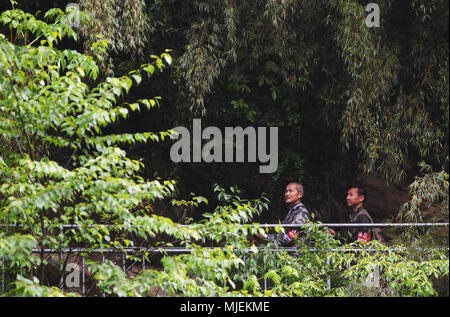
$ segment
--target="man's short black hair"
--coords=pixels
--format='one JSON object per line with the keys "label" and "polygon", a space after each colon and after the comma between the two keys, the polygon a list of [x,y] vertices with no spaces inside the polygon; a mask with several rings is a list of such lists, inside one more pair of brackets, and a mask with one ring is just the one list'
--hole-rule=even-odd
{"label": "man's short black hair", "polygon": [[352,188],[356,188],[358,192],[358,196],[364,196],[364,201],[368,200],[367,199],[367,193],[365,189],[362,185],[356,184],[349,187]]}
{"label": "man's short black hair", "polygon": [[303,185],[297,182],[291,182],[287,184],[287,186],[290,185],[295,185],[295,187],[298,192],[302,192],[304,195],[304,189]]}

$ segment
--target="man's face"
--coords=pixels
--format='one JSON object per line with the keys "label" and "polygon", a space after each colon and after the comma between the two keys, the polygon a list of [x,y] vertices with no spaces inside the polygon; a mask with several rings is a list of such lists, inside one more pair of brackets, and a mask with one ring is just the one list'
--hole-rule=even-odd
{"label": "man's face", "polygon": [[290,184],[286,186],[285,193],[285,203],[289,204],[293,204],[299,202],[303,194],[302,192],[297,190],[296,186],[294,184]]}
{"label": "man's face", "polygon": [[347,204],[349,207],[353,207],[357,206],[362,205],[364,198],[364,197],[362,194],[361,197],[358,193],[358,189],[356,188],[350,188],[348,191],[346,199]]}

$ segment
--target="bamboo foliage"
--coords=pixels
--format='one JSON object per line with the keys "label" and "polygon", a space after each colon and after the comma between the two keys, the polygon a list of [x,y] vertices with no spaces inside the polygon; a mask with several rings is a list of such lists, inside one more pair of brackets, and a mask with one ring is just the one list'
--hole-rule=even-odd
{"label": "bamboo foliage", "polygon": [[[65,13],[57,9],[48,11],[46,23],[17,9],[2,12],[0,22],[16,32],[16,39],[0,35],[0,222],[7,225],[0,232],[0,259],[8,265],[6,295],[27,296],[68,296],[46,281],[48,262],[44,254],[46,248],[63,250],[75,246],[122,250],[127,258],[137,260],[125,250],[140,241],[161,246],[177,244],[194,249],[190,254],[163,257],[160,269],[147,269],[132,279],[113,262],[86,261],[101,292],[118,296],[152,296],[154,286],[173,296],[349,296],[355,289],[351,284],[365,279],[377,265],[382,269],[382,280],[396,296],[437,296],[432,280],[448,276],[448,252],[437,250],[414,253],[403,244],[392,248],[372,241],[362,253],[330,251],[341,248],[363,247],[359,242],[344,246],[331,236],[319,222],[307,226],[308,242],[296,241],[299,247],[295,257],[283,252],[273,252],[270,244],[258,248],[251,239],[262,230],[249,224],[253,218],[268,209],[268,200],[263,196],[253,200],[242,199],[240,190],[232,186],[229,191],[216,184],[213,189],[219,202],[216,208],[203,213],[204,220],[185,227],[152,212],[151,203],[174,195],[176,182],[169,180],[143,178],[143,162],[128,157],[123,145],[158,141],[173,137],[172,131],[106,134],[106,127],[144,108],[151,110],[162,100],[157,96],[128,103],[125,98],[133,88],[171,64],[172,58],[167,51],[120,77],[103,77],[97,63],[108,56],[139,51],[144,44],[145,19],[139,19],[145,10],[143,1],[109,1],[82,2],[95,19],[84,34],[89,54],[55,47],[65,35],[76,40],[76,33],[62,22]],[[433,63],[428,65],[421,60],[420,45],[411,53],[418,65],[402,70],[402,57],[393,46],[383,45],[383,29],[373,33],[363,27],[364,8],[356,1],[338,1],[325,5],[320,1],[281,1],[255,2],[256,9],[251,11],[249,1],[189,1],[197,14],[186,33],[187,43],[175,66],[180,70],[187,86],[193,111],[205,111],[205,96],[214,93],[215,85],[233,76],[236,80],[231,89],[246,94],[256,87],[270,91],[271,102],[276,103],[283,97],[299,94],[307,100],[320,91],[324,110],[339,114],[337,124],[344,145],[356,144],[366,170],[382,169],[390,179],[406,161],[411,147],[424,157],[440,148],[449,151],[444,143],[446,119],[434,119],[435,113],[448,113],[448,88],[443,86],[439,77],[448,73],[448,47],[432,47]],[[448,174],[428,171],[429,177],[420,178],[412,187],[416,199],[405,207],[407,216],[414,216],[423,199],[441,204],[448,220]],[[426,21],[436,10],[435,2],[428,6],[412,3],[420,20]],[[409,76],[417,69],[421,70],[409,87],[400,87],[400,75]],[[333,78],[324,85],[315,77],[318,67]],[[208,201],[199,197],[173,203],[192,206]],[[248,109],[253,106],[243,99],[233,104],[236,109]],[[261,284],[265,278],[273,283],[273,288],[263,290]],[[281,102],[279,106],[289,111],[298,104]],[[415,87],[429,87],[430,93],[415,92]],[[262,121],[256,108],[250,119]],[[209,249],[200,246],[209,243],[224,247]],[[448,162],[446,151],[435,162]],[[68,224],[74,226],[62,234],[61,226]],[[332,59],[327,59],[328,45],[333,48]],[[308,30],[317,28],[325,39]],[[251,76],[262,64],[264,69],[255,76]],[[288,126],[296,126],[299,121],[287,121]],[[430,142],[417,138],[422,132]],[[131,20],[139,20],[135,31]],[[304,100],[302,107],[313,107]],[[118,19],[122,22],[114,26],[113,19]],[[103,34],[98,42],[95,33]],[[279,122],[270,116],[269,123]],[[128,37],[115,37],[116,32]]]}

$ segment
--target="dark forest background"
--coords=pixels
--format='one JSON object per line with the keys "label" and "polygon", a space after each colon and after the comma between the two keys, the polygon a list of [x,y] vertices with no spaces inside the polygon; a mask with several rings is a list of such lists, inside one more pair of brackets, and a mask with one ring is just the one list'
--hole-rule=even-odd
{"label": "dark forest background", "polygon": [[[202,118],[202,126],[231,127],[279,127],[279,168],[274,174],[259,174],[259,163],[229,163],[225,164],[189,163],[172,163],[169,156],[172,140],[124,147],[129,157],[142,159],[145,166],[143,177],[176,180],[177,198],[189,199],[191,193],[208,198],[210,208],[217,204],[211,187],[217,183],[224,187],[237,186],[242,192],[242,197],[256,198],[265,192],[270,200],[270,213],[261,214],[260,222],[276,222],[284,217],[283,191],[286,184],[295,180],[305,186],[304,204],[323,222],[341,222],[347,219],[345,197],[348,186],[357,182],[368,189],[367,207],[377,221],[383,222],[395,218],[402,205],[409,200],[408,187],[417,176],[423,176],[418,165],[422,161],[431,166],[433,171],[448,170],[448,1],[376,1],[380,8],[380,28],[370,28],[358,21],[368,14],[364,9],[368,1],[244,1],[222,0],[200,1],[168,0],[121,0],[97,1],[79,0],[78,4],[93,17],[89,25],[75,29],[80,36],[78,41],[64,39],[58,46],[89,53],[89,46],[96,40],[99,33],[110,43],[101,65],[104,77],[123,74],[149,60],[149,56],[169,49],[174,61],[171,67],[151,80],[133,88],[127,97],[130,101],[151,96],[161,96],[159,108],[132,114],[101,133],[160,131],[180,126],[191,127],[193,118]],[[49,8],[58,7],[64,9],[70,1],[49,1],[27,0],[18,2],[18,8],[42,17]],[[154,212],[180,221],[180,212],[166,202],[158,202]],[[191,209],[188,216],[199,220],[204,209]],[[53,153],[53,160],[63,160],[67,153],[61,150]],[[2,0],[0,10],[10,9],[9,1]],[[7,34],[11,31],[3,26],[2,33]]]}

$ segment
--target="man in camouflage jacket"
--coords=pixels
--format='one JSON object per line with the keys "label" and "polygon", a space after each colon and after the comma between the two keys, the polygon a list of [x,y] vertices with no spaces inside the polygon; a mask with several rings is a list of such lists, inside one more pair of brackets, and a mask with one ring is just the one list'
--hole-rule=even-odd
{"label": "man in camouflage jacket", "polygon": [[[286,216],[282,223],[283,224],[304,224],[310,221],[310,216],[309,212],[305,207],[301,201],[304,192],[302,184],[297,183],[291,183],[286,186],[285,193],[285,201],[289,208]],[[290,227],[285,227],[285,232],[281,232],[277,234],[260,234],[260,238],[265,238],[273,241],[280,245],[285,246],[290,246],[295,239],[302,238],[302,229],[299,227],[294,228]]]}

